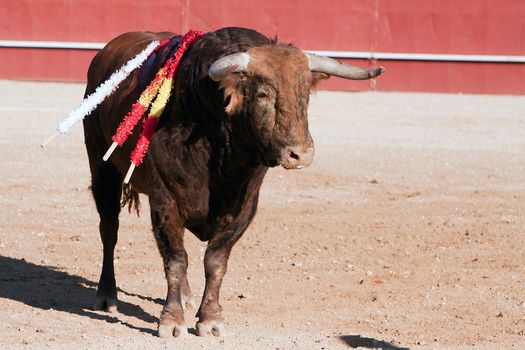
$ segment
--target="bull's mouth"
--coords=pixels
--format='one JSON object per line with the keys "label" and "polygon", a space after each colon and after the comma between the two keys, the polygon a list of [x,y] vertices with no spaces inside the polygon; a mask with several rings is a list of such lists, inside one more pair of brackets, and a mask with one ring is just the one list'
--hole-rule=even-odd
{"label": "bull's mouth", "polygon": [[308,166],[308,165],[297,164],[293,164],[286,160],[281,161],[273,159],[266,162],[263,162],[263,164],[269,167],[275,167],[280,166],[287,170],[294,170],[301,169]]}
{"label": "bull's mouth", "polygon": [[309,165],[295,164],[294,164],[287,159],[270,159],[262,162],[265,166],[271,167],[275,167],[280,166],[287,170],[301,169]]}
{"label": "bull's mouth", "polygon": [[296,166],[292,166],[284,164],[283,164],[281,165],[284,169],[289,170],[299,170],[303,168],[305,167],[301,165]]}
{"label": "bull's mouth", "polygon": [[279,165],[283,167],[284,169],[289,170],[294,170],[301,169],[309,165],[295,164],[294,163],[287,161],[289,160],[282,160]]}

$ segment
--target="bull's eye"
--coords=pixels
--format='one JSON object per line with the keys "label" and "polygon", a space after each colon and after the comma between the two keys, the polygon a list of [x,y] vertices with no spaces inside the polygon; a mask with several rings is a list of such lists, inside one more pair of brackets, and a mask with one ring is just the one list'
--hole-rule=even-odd
{"label": "bull's eye", "polygon": [[269,97],[269,96],[266,92],[262,91],[258,91],[260,92],[257,92],[256,97],[258,99],[268,99]]}

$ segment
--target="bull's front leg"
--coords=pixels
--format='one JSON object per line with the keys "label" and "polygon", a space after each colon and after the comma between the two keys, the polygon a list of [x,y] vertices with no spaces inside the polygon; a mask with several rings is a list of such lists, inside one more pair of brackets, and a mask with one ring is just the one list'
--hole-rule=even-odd
{"label": "bull's front leg", "polygon": [[202,300],[200,307],[196,315],[199,319],[196,326],[198,335],[203,336],[211,333],[215,336],[224,335],[224,329],[223,318],[221,313],[222,307],[219,302],[219,296],[223,278],[227,269],[227,264],[231,249],[233,244],[218,240],[217,241],[211,240],[208,244],[204,259],[205,276],[206,282]]}
{"label": "bull's front leg", "polygon": [[222,307],[219,302],[219,296],[223,278],[227,270],[227,265],[231,250],[234,245],[242,235],[251,221],[255,213],[256,201],[246,208],[237,221],[230,223],[229,228],[221,232],[217,232],[208,243],[204,259],[205,276],[206,282],[204,291],[200,307],[197,313],[198,321],[196,326],[198,335],[203,336],[210,334],[217,336],[224,335],[224,321],[221,313]]}
{"label": "bull's front leg", "polygon": [[182,298],[189,288],[187,284],[187,271],[188,261],[186,252],[183,245],[183,237],[184,229],[181,222],[177,207],[176,202],[166,195],[156,195],[156,191],[152,191],[150,195],[151,216],[153,229],[159,250],[163,260],[168,289],[167,294],[166,301],[160,316],[158,331],[159,337],[183,336],[188,333],[184,320],[184,314],[182,304]]}

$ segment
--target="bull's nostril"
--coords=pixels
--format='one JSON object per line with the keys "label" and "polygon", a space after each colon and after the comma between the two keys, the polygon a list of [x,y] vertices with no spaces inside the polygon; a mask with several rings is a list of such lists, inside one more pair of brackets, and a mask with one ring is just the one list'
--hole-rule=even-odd
{"label": "bull's nostril", "polygon": [[296,160],[299,160],[300,156],[299,158],[299,155],[298,155],[292,151],[290,153],[290,158],[292,158]]}

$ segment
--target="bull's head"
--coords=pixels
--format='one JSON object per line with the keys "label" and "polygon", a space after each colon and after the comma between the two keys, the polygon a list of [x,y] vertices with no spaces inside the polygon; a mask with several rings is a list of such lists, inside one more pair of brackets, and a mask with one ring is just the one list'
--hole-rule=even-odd
{"label": "bull's head", "polygon": [[320,79],[327,79],[332,75],[344,78],[361,80],[377,77],[385,71],[382,67],[371,70],[365,70],[328,58],[305,53],[299,49],[289,45],[278,44],[251,48],[246,52],[229,55],[218,59],[209,67],[209,75],[211,79],[218,82],[224,91],[225,99],[228,103],[225,109],[228,115],[246,114],[254,138],[261,150],[261,161],[268,166],[280,165],[287,169],[295,169],[310,165],[314,154],[314,144],[308,128],[307,110],[310,92]]}

